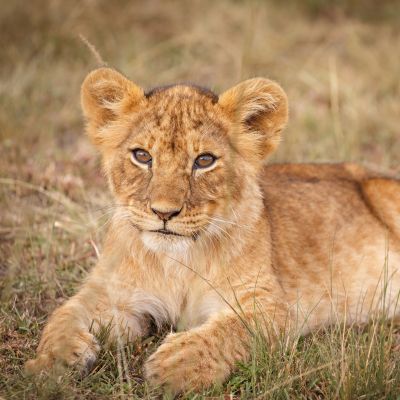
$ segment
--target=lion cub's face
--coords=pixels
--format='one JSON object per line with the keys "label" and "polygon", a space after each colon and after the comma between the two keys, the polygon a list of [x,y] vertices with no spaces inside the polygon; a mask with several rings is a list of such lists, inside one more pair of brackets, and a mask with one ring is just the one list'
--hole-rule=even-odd
{"label": "lion cub's face", "polygon": [[195,87],[180,85],[154,90],[146,94],[138,87],[117,72],[104,68],[92,72],[86,79],[82,87],[82,105],[88,121],[88,133],[103,153],[104,165],[113,192],[118,200],[117,213],[139,231],[143,242],[150,250],[168,252],[185,251],[204,238],[225,235],[227,227],[234,223],[235,210],[242,203],[251,200],[245,198],[246,186],[256,184],[256,173],[261,162],[276,146],[287,118],[286,98],[281,88],[271,81],[260,79],[246,81],[218,97],[211,92]]}
{"label": "lion cub's face", "polygon": [[[224,218],[224,205],[228,202],[229,188],[227,184],[230,153],[226,127],[215,109],[214,100],[208,96],[200,94],[196,89],[185,87],[175,87],[149,96],[145,107],[137,113],[128,129],[127,136],[115,153],[110,170],[110,178],[113,189],[120,203],[127,205],[125,214],[140,231],[142,239],[149,248],[156,249],[173,246],[175,250],[184,249],[205,234],[213,232],[220,223],[215,218]],[[231,178],[236,193],[240,192],[240,183],[243,177],[237,175],[236,170],[230,168]]]}

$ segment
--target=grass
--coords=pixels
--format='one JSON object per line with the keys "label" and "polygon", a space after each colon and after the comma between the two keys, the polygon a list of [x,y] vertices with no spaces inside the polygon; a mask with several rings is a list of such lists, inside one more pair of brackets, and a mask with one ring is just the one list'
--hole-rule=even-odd
{"label": "grass", "polygon": [[[220,91],[247,77],[259,75],[279,80],[287,91],[291,102],[291,118],[284,140],[272,161],[359,161],[394,172],[400,172],[399,100],[400,96],[399,19],[395,2],[383,1],[378,10],[373,1],[365,0],[362,5],[337,1],[332,8],[317,0],[294,2],[210,0],[188,2],[152,0],[148,1],[79,1],[18,0],[2,4],[0,15],[0,252],[0,394],[7,399],[67,399],[158,398],[161,393],[147,387],[142,376],[142,363],[162,339],[162,333],[122,348],[112,347],[104,349],[94,371],[85,379],[70,372],[60,378],[32,379],[24,376],[22,366],[34,353],[40,333],[50,312],[76,291],[87,272],[96,261],[107,217],[102,209],[110,200],[97,157],[84,136],[79,103],[79,87],[86,73],[97,65],[94,59],[79,39],[81,33],[96,46],[110,66],[116,67],[145,87],[176,81],[192,80]],[[287,399],[291,398],[318,399],[400,399],[400,347],[398,326],[378,319],[364,328],[337,325],[289,344],[284,342],[275,349],[267,348],[263,339],[255,340],[252,361],[241,367],[224,386],[190,398],[218,397]]]}

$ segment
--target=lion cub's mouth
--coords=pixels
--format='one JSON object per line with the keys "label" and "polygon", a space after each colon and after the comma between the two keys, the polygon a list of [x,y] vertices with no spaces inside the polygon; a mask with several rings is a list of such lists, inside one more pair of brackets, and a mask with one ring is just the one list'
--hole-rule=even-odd
{"label": "lion cub's mouth", "polygon": [[190,238],[196,241],[200,234],[198,231],[197,231],[190,235],[186,235],[180,234],[176,232],[172,231],[168,229],[159,229],[157,230],[150,230],[150,232],[155,233],[159,233],[163,235],[167,235],[185,238]]}
{"label": "lion cub's mouth", "polygon": [[153,230],[150,232],[160,233],[166,235],[172,235],[177,236],[184,237],[184,235],[179,234],[175,232],[171,231],[167,229],[160,229],[158,230]]}

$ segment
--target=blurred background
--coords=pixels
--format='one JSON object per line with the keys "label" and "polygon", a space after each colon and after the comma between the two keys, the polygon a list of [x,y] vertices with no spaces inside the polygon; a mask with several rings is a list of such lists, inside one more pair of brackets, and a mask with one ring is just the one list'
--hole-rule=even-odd
{"label": "blurred background", "polygon": [[117,69],[145,88],[180,81],[191,81],[221,92],[244,78],[263,76],[279,81],[288,93],[290,104],[290,122],[281,145],[271,162],[332,161],[357,161],[391,172],[400,172],[400,1],[391,0],[268,0],[194,0],[190,1],[144,0],[0,0],[0,333],[0,382],[17,378],[24,360],[33,354],[39,332],[49,311],[71,294],[95,260],[101,244],[101,221],[108,216],[101,212],[109,197],[96,154],[83,134],[83,123],[79,101],[80,85],[86,74],[99,65],[79,36],[84,36],[97,50],[108,65]]}

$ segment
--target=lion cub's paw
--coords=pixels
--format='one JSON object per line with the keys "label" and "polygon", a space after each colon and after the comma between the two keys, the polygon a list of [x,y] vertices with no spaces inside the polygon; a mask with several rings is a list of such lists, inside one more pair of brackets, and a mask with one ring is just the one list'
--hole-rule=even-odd
{"label": "lion cub's paw", "polygon": [[88,373],[92,368],[96,360],[100,348],[94,336],[88,332],[79,332],[70,336],[61,333],[55,337],[51,336],[42,338],[44,345],[43,349],[40,349],[37,358],[29,361],[25,364],[25,371],[30,374],[38,374],[44,371],[48,371],[51,369],[62,369],[65,367],[73,367],[84,374]]}
{"label": "lion cub's paw", "polygon": [[230,371],[229,365],[213,353],[213,349],[208,339],[199,333],[187,332],[175,334],[170,334],[158,349],[147,361],[145,367],[145,374],[146,378],[152,385],[161,386],[174,393],[185,392],[191,390],[197,391],[208,387],[215,383],[220,383],[229,375]]}

